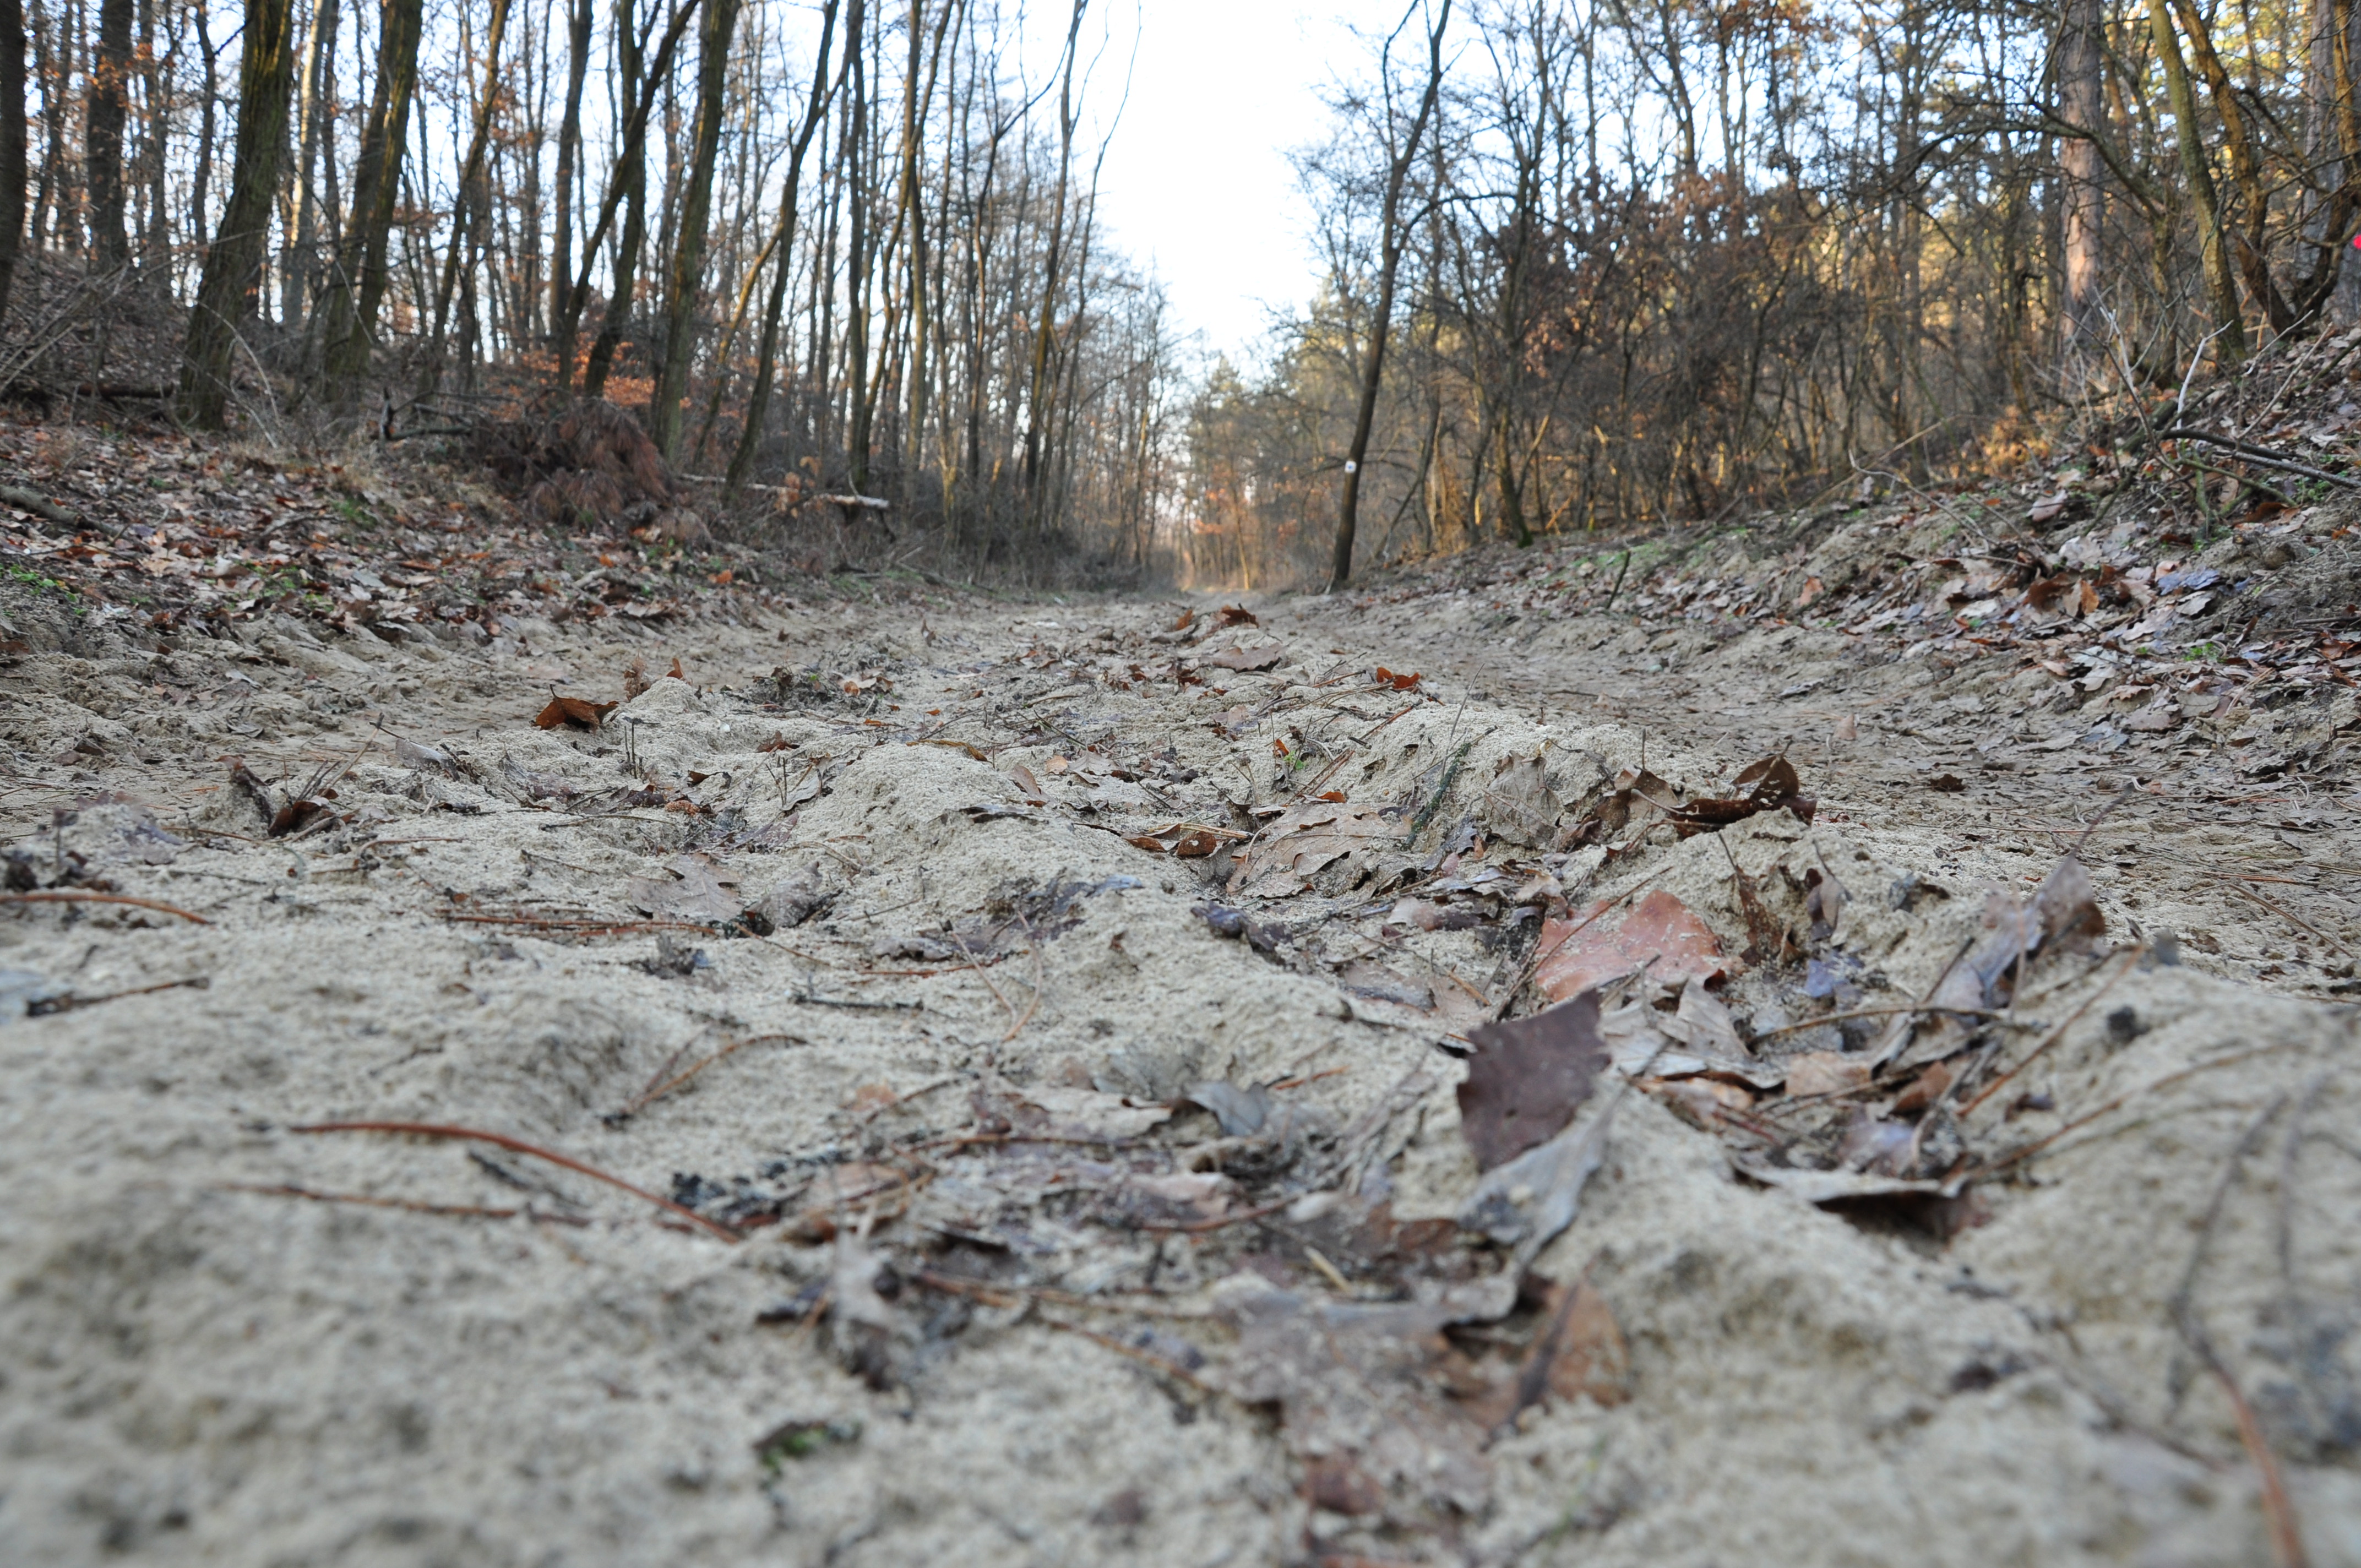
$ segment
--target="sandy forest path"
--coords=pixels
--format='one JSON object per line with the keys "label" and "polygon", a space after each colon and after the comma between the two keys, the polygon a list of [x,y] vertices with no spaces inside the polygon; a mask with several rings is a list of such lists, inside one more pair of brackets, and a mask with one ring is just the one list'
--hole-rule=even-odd
{"label": "sandy forest path", "polygon": [[1342,598],[1025,601],[923,588],[770,601],[650,627],[508,619],[481,644],[331,635],[280,616],[154,647],[31,637],[8,665],[0,1065],[0,1531],[27,1560],[314,1563],[2361,1563],[2361,1148],[2354,1143],[2355,803],[2251,750],[2342,745],[2352,704],[2251,714],[2198,690],[2170,729],[2098,732],[2056,672],[1801,624],[1553,606],[1517,587],[1430,576]]}

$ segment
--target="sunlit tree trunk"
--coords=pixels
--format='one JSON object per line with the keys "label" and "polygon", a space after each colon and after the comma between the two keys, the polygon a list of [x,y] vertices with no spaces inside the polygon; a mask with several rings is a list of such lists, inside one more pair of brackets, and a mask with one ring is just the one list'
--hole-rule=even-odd
{"label": "sunlit tree trunk", "polygon": [[321,389],[333,402],[348,409],[357,400],[370,363],[378,313],[389,283],[388,253],[392,222],[401,192],[401,170],[418,65],[423,0],[384,0],[380,12],[376,83],[356,167],[349,218],[320,308]]}
{"label": "sunlit tree trunk", "polygon": [[228,203],[206,258],[182,356],[174,411],[182,422],[196,429],[220,429],[225,422],[244,302],[261,259],[277,179],[280,149],[284,141],[294,69],[290,0],[249,0],[245,16],[236,159]]}
{"label": "sunlit tree trunk", "polygon": [[820,39],[807,112],[787,159],[778,219],[771,242],[773,272],[754,361],[754,381],[750,391],[741,434],[725,476],[725,493],[735,498],[751,479],[753,464],[761,448],[775,371],[782,316],[792,271],[791,260],[797,222],[801,171],[812,140],[823,123],[833,91],[827,77],[839,0],[823,0]]}
{"label": "sunlit tree trunk", "polygon": [[2103,16],[2100,0],[2066,0],[2058,58],[2058,116],[2069,128],[2091,134],[2065,136],[2060,147],[2062,282],[2059,331],[2062,385],[2070,397],[2085,384],[2103,334],[2101,307],[2105,199],[2100,150],[2092,138],[2103,120]]}
{"label": "sunlit tree trunk", "polygon": [[737,0],[707,0],[698,81],[698,105],[686,189],[680,205],[668,282],[665,328],[651,415],[651,438],[669,462],[678,455],[682,405],[696,345],[691,324],[702,284],[716,159],[720,141],[729,63],[738,16]]}
{"label": "sunlit tree trunk", "polygon": [[2233,278],[2218,197],[2202,142],[2194,96],[2167,0],[2148,0],[2149,20],[2174,119],[2181,175],[2199,210],[2203,270],[2212,292],[2224,359],[2234,364],[2246,358],[2246,346],[2235,281]]}
{"label": "sunlit tree trunk", "polygon": [[1342,591],[1351,577],[1362,468],[1371,437],[1400,262],[1409,239],[1400,217],[1402,195],[1422,139],[1435,109],[1443,77],[1442,45],[1449,19],[1450,0],[1444,0],[1429,27],[1427,80],[1418,109],[1389,163],[1379,222],[1380,261],[1378,288],[1363,365],[1354,428],[1346,457],[1333,550],[1329,592]]}

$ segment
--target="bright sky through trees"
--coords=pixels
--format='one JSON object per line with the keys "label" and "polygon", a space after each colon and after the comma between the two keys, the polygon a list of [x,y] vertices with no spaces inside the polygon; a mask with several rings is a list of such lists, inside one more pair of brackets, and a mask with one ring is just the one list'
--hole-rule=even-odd
{"label": "bright sky through trees", "polygon": [[[1104,13],[1109,34],[1094,108],[1106,114],[1115,102],[1137,27],[1137,62],[1101,183],[1101,206],[1115,242],[1164,281],[1179,329],[1203,332],[1205,348],[1235,354],[1250,345],[1266,325],[1265,305],[1284,309],[1302,303],[1314,290],[1319,262],[1307,239],[1308,216],[1289,154],[1321,135],[1328,117],[1323,99],[1335,75],[1362,60],[1351,28],[1383,28],[1400,18],[1382,6],[1340,6],[1332,0],[1142,0],[1137,11],[1112,6]],[[1035,31],[1062,24],[1062,9],[1033,19]]]}

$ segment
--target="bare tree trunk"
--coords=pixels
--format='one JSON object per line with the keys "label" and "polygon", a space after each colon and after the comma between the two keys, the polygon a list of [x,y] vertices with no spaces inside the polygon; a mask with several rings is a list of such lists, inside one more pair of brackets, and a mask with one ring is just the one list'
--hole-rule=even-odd
{"label": "bare tree trunk", "polygon": [[2062,177],[2061,247],[2064,273],[2059,329],[2061,385],[2070,399],[2087,384],[2103,334],[2101,306],[2105,199],[2100,150],[2093,137],[2103,119],[2103,15],[2100,0],[2066,0],[2058,58],[2059,119],[2080,135],[2069,135],[2059,153]]}
{"label": "bare tree trunk", "polygon": [[2282,296],[2270,273],[2265,250],[2269,207],[2255,137],[2240,104],[2237,91],[2213,48],[2211,34],[2201,14],[2186,0],[2173,2],[2222,125],[2235,185],[2244,209],[2245,229],[2224,227],[2240,273],[2274,334],[2282,334],[2293,328],[2297,315]]}
{"label": "bare tree trunk", "polygon": [[175,411],[182,423],[212,431],[224,425],[244,299],[261,259],[289,111],[294,71],[291,0],[248,0],[245,16],[236,159],[230,197],[219,229],[208,252],[182,356]]}
{"label": "bare tree trunk", "polygon": [[423,0],[385,0],[380,11],[379,54],[375,88],[356,167],[349,219],[322,305],[320,387],[339,405],[349,408],[358,400],[370,361],[377,316],[388,282],[387,255],[394,214],[402,190],[401,175],[412,100],[415,92]]}
{"label": "bare tree trunk", "polygon": [[740,438],[725,475],[725,495],[734,499],[749,480],[759,450],[774,375],[782,315],[792,270],[791,261],[797,219],[801,170],[810,144],[823,122],[835,89],[829,82],[829,64],[839,0],[823,0],[820,40],[806,115],[793,145],[785,176],[778,220],[771,242],[773,275],[755,357],[755,378],[748,400]]}
{"label": "bare tree trunk", "polygon": [[27,149],[25,84],[26,30],[22,0],[0,0],[0,324],[5,324],[15,269],[25,225]]}
{"label": "bare tree trunk", "polygon": [[[307,38],[299,82],[297,192],[295,220],[288,243],[290,258],[281,316],[290,323],[302,320],[317,292],[320,271],[316,172],[323,155],[323,139],[330,126],[323,99],[333,84],[335,39],[340,19],[338,0],[318,0]],[[334,150],[332,142],[324,151],[333,161]]]}
{"label": "bare tree trunk", "polygon": [[1072,93],[1080,30],[1088,0],[1073,0],[1062,60],[1060,107],[1060,139],[1058,181],[1045,258],[1028,382],[1023,474],[1028,524],[1038,528],[1042,515],[1041,476],[1042,439],[1049,422],[1046,405],[1050,394],[1049,361],[1055,329],[1055,315],[1063,261],[1062,250],[1076,115]]}
{"label": "bare tree trunk", "polygon": [[2213,297],[2216,323],[2224,344],[2223,357],[2233,364],[2246,358],[2246,345],[2235,278],[2232,274],[2219,200],[2202,142],[2194,97],[2167,0],[2148,0],[2149,20],[2174,118],[2181,172],[2200,212],[2203,269]]}
{"label": "bare tree trunk", "polygon": [[194,171],[192,175],[189,217],[189,233],[201,243],[208,233],[207,213],[218,100],[217,51],[209,35],[207,0],[193,0],[194,25],[203,60],[203,87]]}
{"label": "bare tree trunk", "polygon": [[650,437],[668,462],[677,458],[683,402],[696,344],[691,325],[703,280],[712,189],[721,132],[730,57],[736,31],[739,0],[706,0],[698,86],[698,106],[687,184],[680,207],[669,279],[663,361],[658,370],[652,411]]}
{"label": "bare tree trunk", "polygon": [[126,263],[129,252],[126,225],[123,143],[127,115],[126,89],[131,68],[132,0],[101,0],[97,45],[90,68],[84,136],[93,253],[96,264],[105,269]]}
{"label": "bare tree trunk", "polygon": [[869,253],[867,160],[868,122],[865,0],[851,0],[847,26],[847,58],[850,85],[842,151],[848,233],[846,347],[850,389],[847,431],[847,483],[852,494],[863,494],[868,479],[870,437],[865,394],[870,344],[867,290]]}
{"label": "bare tree trunk", "polygon": [[484,242],[475,213],[482,203],[480,190],[489,129],[500,90],[500,59],[509,11],[509,0],[491,0],[482,81],[468,146],[460,168],[453,213],[453,233],[434,304],[430,339],[421,373],[420,400],[430,399],[439,389],[448,309],[463,269],[472,283],[475,253]]}
{"label": "bare tree trunk", "polygon": [[561,389],[568,384],[581,314],[588,303],[590,275],[598,252],[627,196],[631,199],[631,214],[618,261],[619,296],[609,301],[606,324],[593,350],[585,391],[598,396],[614,349],[609,333],[620,334],[620,323],[628,314],[631,271],[635,266],[643,221],[645,132],[658,86],[667,77],[674,50],[697,9],[697,0],[681,0],[642,84],[640,75],[646,34],[632,31],[630,0],[618,0],[616,38],[623,82],[620,101],[634,105],[619,138],[616,164],[610,171],[598,221],[583,243],[581,268],[569,292],[555,332],[557,381]]}
{"label": "bare tree trunk", "polygon": [[1340,591],[1349,585],[1356,525],[1361,467],[1370,441],[1400,267],[1408,240],[1400,219],[1402,193],[1422,138],[1435,108],[1442,79],[1442,45],[1448,24],[1451,0],[1444,0],[1428,30],[1428,77],[1416,115],[1390,163],[1380,216],[1380,268],[1378,293],[1361,382],[1354,432],[1346,457],[1328,591]]}
{"label": "bare tree trunk", "polygon": [[[594,19],[592,0],[568,0],[568,78],[558,142],[548,310],[553,338],[566,302],[566,293],[572,280],[572,221],[581,143],[581,109]],[[559,368],[560,384],[570,379],[570,367]]]}
{"label": "bare tree trunk", "polygon": [[[608,302],[586,367],[584,389],[587,396],[601,397],[634,302],[638,262],[645,239],[645,186],[644,148],[646,114],[652,109],[655,82],[647,82],[642,92],[641,52],[632,23],[631,0],[618,0],[616,31],[621,62],[622,88],[626,99],[640,95],[643,106],[634,137],[627,126],[624,142],[628,162],[620,163],[616,171],[626,205]],[[586,244],[582,276],[586,282],[599,237],[595,236]],[[573,335],[567,331],[561,339],[560,374],[567,369]]]}

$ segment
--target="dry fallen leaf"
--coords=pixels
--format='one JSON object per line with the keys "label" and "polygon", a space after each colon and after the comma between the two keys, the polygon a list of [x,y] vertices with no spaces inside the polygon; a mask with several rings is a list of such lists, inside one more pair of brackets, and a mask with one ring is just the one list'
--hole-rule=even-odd
{"label": "dry fallen leaf", "polygon": [[1761,760],[1740,773],[1733,785],[1747,792],[1743,795],[1719,799],[1698,799],[1679,806],[1668,815],[1682,838],[1714,829],[1763,812],[1784,808],[1807,825],[1816,813],[1816,801],[1801,795],[1799,778],[1793,763],[1783,756]]}
{"label": "dry fallen leaf", "polygon": [[1601,1406],[1613,1407],[1630,1399],[1630,1353],[1619,1325],[1604,1299],[1585,1280],[1569,1287],[1544,1281],[1543,1327],[1517,1374],[1472,1408],[1488,1431],[1497,1435],[1510,1425],[1521,1412],[1552,1398],[1567,1399],[1585,1395]]}
{"label": "dry fallen leaf", "polygon": [[1273,642],[1252,648],[1234,647],[1202,658],[1201,663],[1243,672],[1254,672],[1275,667],[1286,658],[1286,649],[1283,644]]}
{"label": "dry fallen leaf", "polygon": [[2021,966],[2051,951],[2090,951],[2105,933],[2105,923],[2086,870],[2071,854],[2060,859],[2031,899],[2022,904],[1998,892],[1988,900],[1982,919],[1987,934],[1943,972],[1920,1014],[1897,1015],[1868,1056],[1876,1066],[1894,1060],[1906,1067],[1941,1059],[1965,1047],[1977,1032],[1974,1019],[1960,1015],[2006,1005],[2022,981]]}
{"label": "dry fallen leaf", "polygon": [[1678,898],[1662,890],[1651,893],[1620,920],[1606,903],[1592,907],[1587,926],[1559,916],[1545,920],[1538,948],[1546,956],[1535,970],[1535,983],[1552,1002],[1565,1001],[1586,990],[1643,969],[1653,981],[1676,987],[1693,977],[1710,981],[1728,973],[1717,937]]}
{"label": "dry fallen leaf", "polygon": [[676,879],[669,882],[657,878],[631,878],[627,884],[627,895],[633,906],[651,916],[712,924],[737,918],[744,907],[744,901],[737,895],[735,873],[727,873],[710,857],[693,852],[675,855],[668,864]]}
{"label": "dry fallen leaf", "polygon": [[598,703],[569,696],[553,696],[548,705],[536,716],[534,722],[539,729],[551,729],[564,725],[590,729],[600,729],[606,716],[620,705],[614,702]]}
{"label": "dry fallen leaf", "polygon": [[1400,808],[1315,801],[1286,810],[1266,826],[1233,873],[1231,888],[1255,896],[1278,897],[1299,892],[1312,877],[1332,862],[1358,850],[1398,841],[1403,831]]}
{"label": "dry fallen leaf", "polygon": [[1474,1052],[1457,1093],[1462,1131],[1481,1171],[1499,1167],[1564,1130],[1593,1091],[1608,1054],[1598,1031],[1599,1012],[1597,994],[1587,992],[1572,1000],[1521,1020],[1486,1025],[1467,1032]]}
{"label": "dry fallen leaf", "polygon": [[1801,1054],[1785,1060],[1785,1090],[1790,1096],[1804,1097],[1840,1093],[1865,1087],[1871,1080],[1872,1064],[1866,1057],[1850,1056],[1830,1050]]}

